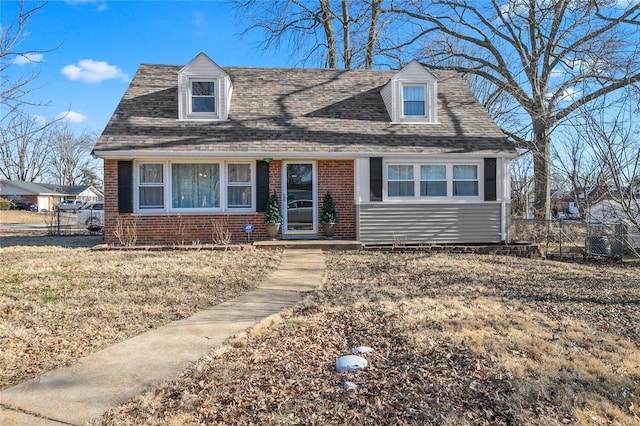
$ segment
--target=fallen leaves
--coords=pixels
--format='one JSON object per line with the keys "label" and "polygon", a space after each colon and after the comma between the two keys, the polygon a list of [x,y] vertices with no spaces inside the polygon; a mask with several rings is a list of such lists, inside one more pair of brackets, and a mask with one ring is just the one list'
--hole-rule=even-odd
{"label": "fallen leaves", "polygon": [[[640,284],[636,269],[564,264],[508,257],[370,253],[327,253],[327,277],[325,285],[298,308],[243,339],[223,354],[206,358],[172,382],[113,411],[99,421],[106,424],[133,423],[162,424],[180,415],[191,424],[436,424],[440,425],[589,423],[594,424],[631,424],[639,422],[640,356],[637,325]],[[335,360],[358,346],[369,346],[375,350],[365,354],[369,367],[351,373],[336,373]]]}

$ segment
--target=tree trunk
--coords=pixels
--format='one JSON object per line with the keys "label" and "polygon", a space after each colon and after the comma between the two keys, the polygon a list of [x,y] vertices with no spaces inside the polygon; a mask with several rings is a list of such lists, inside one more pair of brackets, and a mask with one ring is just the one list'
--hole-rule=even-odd
{"label": "tree trunk", "polygon": [[330,8],[329,0],[319,0],[322,12],[322,23],[327,43],[327,55],[328,67],[333,69],[337,68],[337,63],[336,44],[333,26],[333,14]]}
{"label": "tree trunk", "polygon": [[371,19],[369,29],[368,37],[365,60],[365,69],[371,69],[373,64],[374,50],[377,37],[377,22],[379,18],[380,13],[380,9],[382,0],[371,0]]}
{"label": "tree trunk", "polygon": [[351,60],[350,37],[350,22],[349,11],[348,7],[347,0],[342,0],[342,14],[343,36],[343,51],[344,69],[351,69]]}
{"label": "tree trunk", "polygon": [[534,117],[534,146],[533,150],[534,176],[534,217],[540,219],[550,219],[550,168],[551,164],[549,128],[544,117]]}

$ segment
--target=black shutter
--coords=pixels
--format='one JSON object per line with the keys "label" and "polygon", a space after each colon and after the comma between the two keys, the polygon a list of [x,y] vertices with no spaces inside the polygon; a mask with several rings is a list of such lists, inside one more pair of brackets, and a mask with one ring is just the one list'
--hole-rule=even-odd
{"label": "black shutter", "polygon": [[370,201],[382,201],[383,174],[382,163],[382,157],[370,157]]}
{"label": "black shutter", "polygon": [[256,212],[265,212],[269,197],[269,163],[262,161],[257,161],[256,166]]}
{"label": "black shutter", "polygon": [[118,209],[119,213],[133,213],[133,161],[118,161]]}
{"label": "black shutter", "polygon": [[484,158],[484,201],[496,201],[497,197],[497,192],[496,165],[497,163],[496,158]]}

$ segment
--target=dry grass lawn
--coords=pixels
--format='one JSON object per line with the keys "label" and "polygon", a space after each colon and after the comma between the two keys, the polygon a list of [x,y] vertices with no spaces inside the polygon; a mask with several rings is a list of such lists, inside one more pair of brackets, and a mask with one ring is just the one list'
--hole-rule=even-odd
{"label": "dry grass lawn", "polygon": [[[69,212],[61,212],[59,216],[56,212],[39,213],[21,210],[0,210],[0,225],[38,225],[51,227],[52,230],[55,230],[58,223],[66,229],[69,227],[77,227],[77,214]],[[6,231],[0,231],[0,233],[6,235],[14,235],[15,231],[12,230]],[[81,227],[77,230],[84,231],[84,227]]]}
{"label": "dry grass lawn", "polygon": [[[355,424],[476,425],[483,424],[584,425],[640,425],[640,270],[636,267],[583,265],[495,256],[364,253],[327,253],[327,284],[299,307],[253,329],[224,353],[208,356],[176,379],[109,412],[98,424],[190,425],[195,424]],[[369,368],[353,373],[335,373],[334,361],[357,345],[370,345]],[[354,382],[356,389],[343,389],[344,381]]]}
{"label": "dry grass lawn", "polygon": [[101,237],[16,237],[0,236],[0,352],[0,389],[13,385],[56,367],[69,364],[90,353],[171,321],[189,316],[201,309],[231,298],[252,288],[278,264],[279,252],[219,252],[203,251],[147,252],[91,251],[89,247],[101,241]]}
{"label": "dry grass lawn", "polygon": [[0,224],[42,224],[46,223],[46,214],[39,213],[20,210],[0,210]]}

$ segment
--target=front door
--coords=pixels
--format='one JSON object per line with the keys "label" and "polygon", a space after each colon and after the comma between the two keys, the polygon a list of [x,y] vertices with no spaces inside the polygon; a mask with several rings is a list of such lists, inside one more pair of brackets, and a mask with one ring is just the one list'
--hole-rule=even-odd
{"label": "front door", "polygon": [[283,193],[286,195],[285,200],[284,213],[283,236],[291,238],[308,238],[317,236],[316,191],[316,176],[315,163],[311,162],[286,162],[283,171]]}

